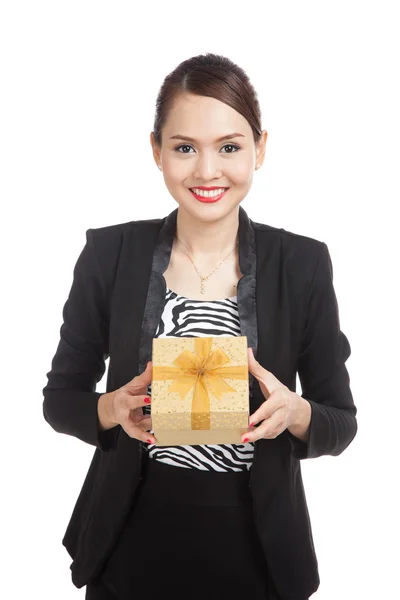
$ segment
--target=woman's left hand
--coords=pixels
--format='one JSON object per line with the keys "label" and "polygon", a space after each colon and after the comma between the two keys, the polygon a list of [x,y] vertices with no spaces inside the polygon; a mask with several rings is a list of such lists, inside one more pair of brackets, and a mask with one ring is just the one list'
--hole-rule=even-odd
{"label": "woman's left hand", "polygon": [[[261,364],[255,359],[251,348],[248,348],[248,363],[249,371],[259,382],[262,393],[266,399],[254,413],[249,418],[249,431],[242,436],[242,443],[253,442],[261,438],[274,439],[286,429],[295,423],[297,414],[303,398],[291,390],[277,379],[273,374],[261,366]],[[257,424],[263,422],[257,427],[253,427]]]}

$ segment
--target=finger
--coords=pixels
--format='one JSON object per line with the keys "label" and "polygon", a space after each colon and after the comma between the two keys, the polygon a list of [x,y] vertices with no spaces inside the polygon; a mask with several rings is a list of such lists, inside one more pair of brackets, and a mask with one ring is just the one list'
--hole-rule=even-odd
{"label": "finger", "polygon": [[124,429],[129,436],[145,443],[153,444],[157,443],[156,439],[153,434],[150,433],[150,431],[143,431],[141,427],[137,425],[132,425],[132,423],[129,419],[125,419],[121,424]]}
{"label": "finger", "polygon": [[[285,416],[286,412],[285,407],[278,404],[270,416],[260,422],[262,423],[253,429],[249,428],[248,434],[243,434],[242,441],[247,438],[247,441],[253,441],[266,437],[269,439],[277,437],[286,427],[285,422]],[[277,400],[275,395],[274,401],[276,405]]]}
{"label": "finger", "polygon": [[129,394],[125,394],[123,397],[123,402],[124,408],[128,408],[130,410],[134,410],[141,407],[150,406],[151,402],[151,397],[148,395],[136,395],[132,396]]}
{"label": "finger", "polygon": [[265,413],[264,402],[253,414],[249,416],[249,428],[252,428],[266,418],[268,417]]}
{"label": "finger", "polygon": [[264,420],[270,418],[282,405],[280,398],[277,392],[269,395],[268,399],[260,405],[258,409],[251,415],[249,417],[249,427],[253,427]]}
{"label": "finger", "polygon": [[267,406],[266,402],[270,402],[269,398],[268,401],[264,402],[249,418],[249,429],[257,425],[266,419],[270,418],[273,413],[275,412],[276,408],[271,401],[271,406]]}
{"label": "finger", "polygon": [[143,431],[151,431],[152,427],[152,424],[151,417],[147,416],[140,420],[135,423],[135,425],[141,429]]}
{"label": "finger", "polygon": [[277,437],[276,427],[271,419],[264,420],[259,426],[250,430],[246,433],[242,435],[242,443],[247,443],[254,442],[258,440],[263,438],[270,439]]}

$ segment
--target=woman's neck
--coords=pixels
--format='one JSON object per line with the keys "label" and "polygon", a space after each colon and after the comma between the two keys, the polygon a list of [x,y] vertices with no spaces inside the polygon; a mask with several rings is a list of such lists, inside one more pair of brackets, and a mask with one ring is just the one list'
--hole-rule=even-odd
{"label": "woman's neck", "polygon": [[221,257],[222,260],[228,252],[233,250],[238,240],[239,218],[238,210],[234,210],[223,218],[216,221],[208,222],[197,219],[179,207],[177,215],[177,223],[176,236],[183,244],[193,260],[197,257],[205,259],[208,257]]}

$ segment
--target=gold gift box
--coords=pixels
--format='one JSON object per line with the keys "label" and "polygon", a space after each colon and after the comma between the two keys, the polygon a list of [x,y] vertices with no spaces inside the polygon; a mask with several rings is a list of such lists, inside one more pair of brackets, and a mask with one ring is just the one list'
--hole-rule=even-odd
{"label": "gold gift box", "polygon": [[170,338],[153,338],[152,353],[152,394],[151,409],[152,427],[158,446],[225,444],[240,444],[242,435],[248,430],[249,414],[249,378],[247,348],[247,336],[218,336],[191,338],[184,337]]}

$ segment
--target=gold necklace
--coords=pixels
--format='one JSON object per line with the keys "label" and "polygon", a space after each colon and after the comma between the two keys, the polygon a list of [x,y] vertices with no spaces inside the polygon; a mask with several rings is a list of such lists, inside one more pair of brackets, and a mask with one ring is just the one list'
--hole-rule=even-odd
{"label": "gold necklace", "polygon": [[182,242],[181,241],[177,235],[177,239],[182,248],[186,254],[193,264],[201,280],[201,287],[200,292],[204,295],[206,291],[205,288],[205,284],[204,282],[208,280],[210,276],[214,273],[235,249],[238,245],[238,241],[235,246],[231,251],[217,266],[208,276],[204,277],[201,275],[199,271]]}

